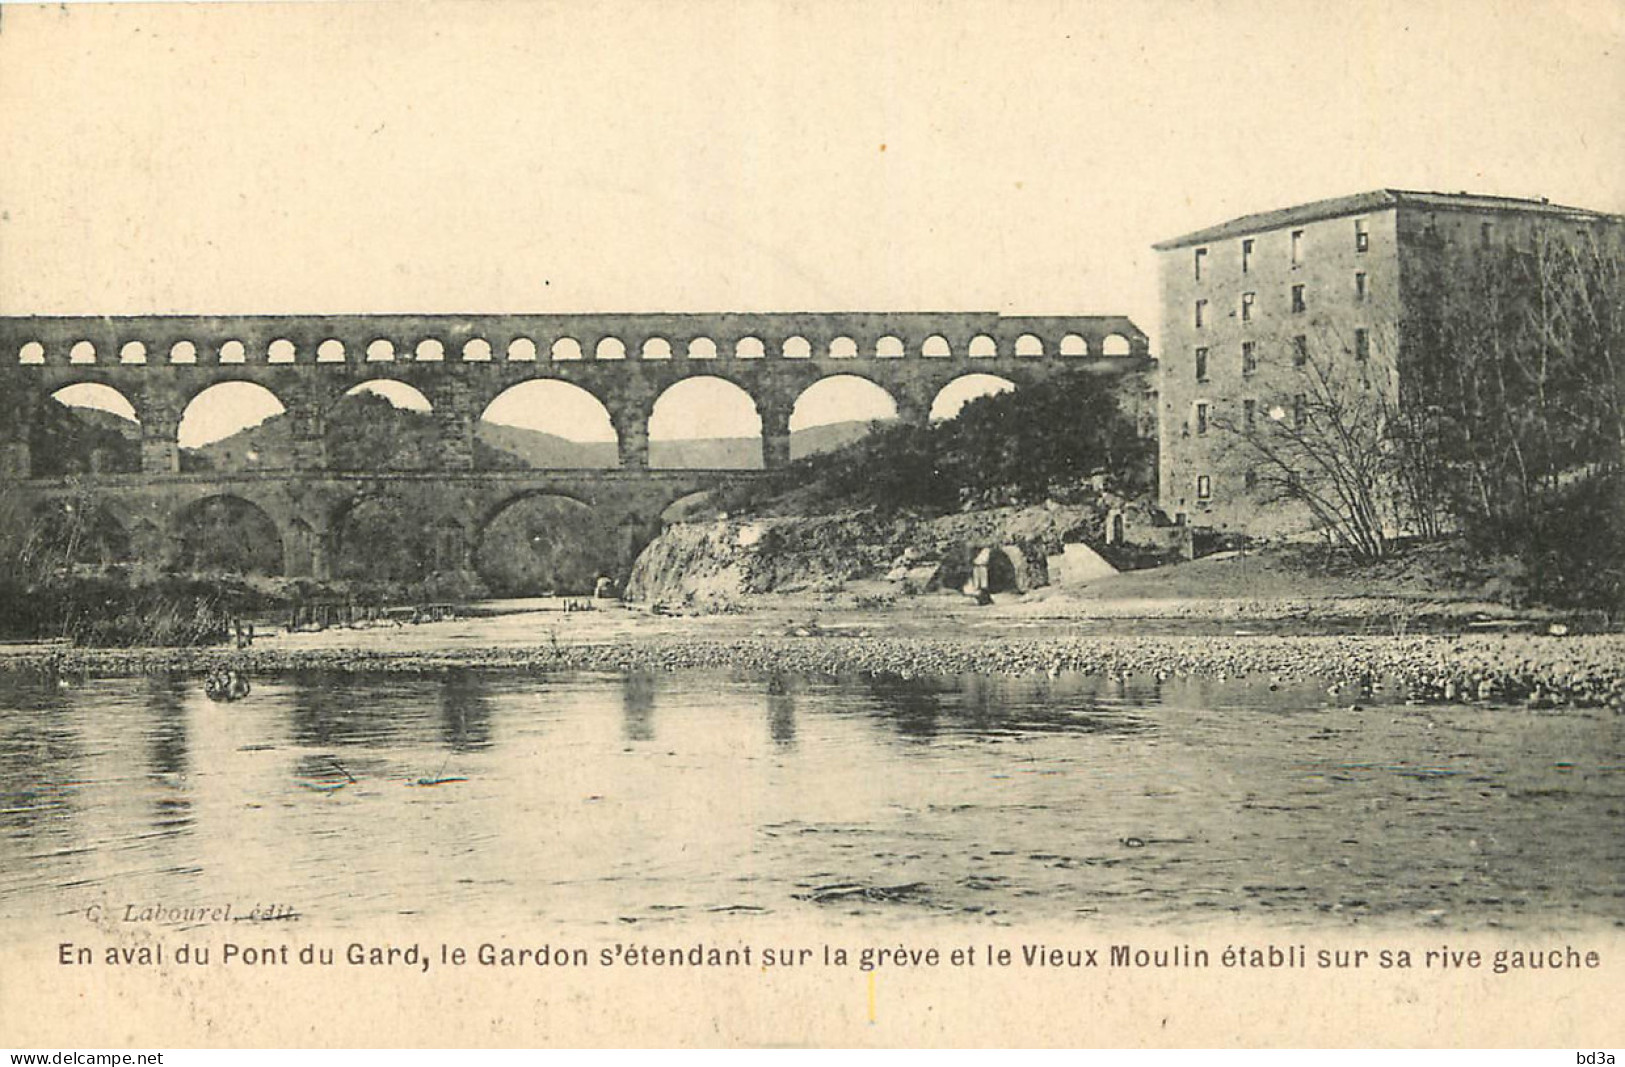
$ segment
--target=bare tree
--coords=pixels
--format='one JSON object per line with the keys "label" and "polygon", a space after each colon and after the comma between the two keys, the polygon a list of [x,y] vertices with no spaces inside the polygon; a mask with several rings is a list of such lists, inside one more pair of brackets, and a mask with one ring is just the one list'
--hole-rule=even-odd
{"label": "bare tree", "polygon": [[1325,534],[1361,558],[1374,559],[1388,555],[1404,514],[1406,473],[1393,437],[1398,411],[1393,357],[1395,332],[1393,316],[1374,313],[1357,324],[1322,318],[1304,326],[1306,333],[1273,339],[1271,365],[1260,369],[1257,398],[1243,402],[1243,409],[1220,412],[1212,420],[1252,471],[1264,503],[1301,507]]}
{"label": "bare tree", "polygon": [[1302,334],[1270,340],[1275,359],[1257,375],[1259,395],[1246,410],[1220,412],[1213,420],[1248,457],[1265,501],[1301,506],[1328,535],[1366,559],[1386,555],[1400,532],[1428,538],[1463,528],[1491,550],[1522,555],[1536,570],[1562,539],[1574,537],[1563,511],[1577,486],[1619,474],[1625,466],[1625,266],[1620,226],[1532,227],[1511,244],[1493,249],[1449,247],[1441,240],[1423,242],[1408,264],[1404,302],[1366,304],[1365,316],[1346,308],[1318,317],[1305,316]]}
{"label": "bare tree", "polygon": [[1489,548],[1538,557],[1552,538],[1551,522],[1574,485],[1619,471],[1625,458],[1625,356],[1620,347],[1625,325],[1625,262],[1617,226],[1566,231],[1538,227],[1520,241],[1466,258],[1440,246],[1427,251],[1428,261],[1419,275],[1430,280],[1411,308],[1406,424],[1409,446],[1431,455],[1442,493],[1464,527]]}

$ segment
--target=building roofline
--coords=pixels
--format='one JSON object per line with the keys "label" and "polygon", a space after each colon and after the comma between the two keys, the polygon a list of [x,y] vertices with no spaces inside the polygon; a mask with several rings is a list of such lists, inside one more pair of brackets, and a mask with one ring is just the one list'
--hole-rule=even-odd
{"label": "building roofline", "polygon": [[1463,192],[1451,193],[1386,188],[1242,216],[1153,245],[1154,250],[1163,251],[1269,231],[1293,225],[1407,205],[1422,206],[1437,209],[1529,213],[1596,220],[1620,220],[1621,216],[1552,203],[1544,199],[1508,197]]}

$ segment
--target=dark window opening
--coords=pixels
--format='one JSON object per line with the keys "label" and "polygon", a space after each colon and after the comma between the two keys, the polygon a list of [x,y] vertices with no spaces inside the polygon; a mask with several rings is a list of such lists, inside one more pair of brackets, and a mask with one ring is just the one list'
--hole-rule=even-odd
{"label": "dark window opening", "polygon": [[1291,287],[1291,304],[1293,313],[1301,313],[1306,310],[1305,287],[1302,283]]}
{"label": "dark window opening", "polygon": [[1250,429],[1255,428],[1256,414],[1256,400],[1248,398],[1243,401],[1244,423],[1245,428]]}
{"label": "dark window opening", "polygon": [[1194,272],[1195,280],[1201,281],[1203,277],[1203,270],[1208,250],[1207,248],[1196,248],[1194,254]]}
{"label": "dark window opening", "polygon": [[1241,269],[1244,274],[1250,272],[1250,263],[1254,247],[1254,239],[1244,239],[1241,243]]}
{"label": "dark window opening", "polygon": [[1208,381],[1208,365],[1209,349],[1205,347],[1198,347],[1195,352],[1195,372],[1196,380],[1200,382]]}
{"label": "dark window opening", "polygon": [[1355,345],[1355,358],[1362,362],[1369,359],[1370,353],[1369,331],[1364,328],[1357,328],[1354,333]]}
{"label": "dark window opening", "polygon": [[1242,374],[1251,376],[1257,369],[1256,343],[1252,341],[1247,341],[1242,343],[1241,351],[1242,355]]}
{"label": "dark window opening", "polygon": [[1308,360],[1308,340],[1306,335],[1298,335],[1293,338],[1293,365],[1300,368],[1306,365]]}
{"label": "dark window opening", "polygon": [[1198,500],[1205,501],[1211,499],[1211,477],[1206,474],[1197,476],[1196,483],[1196,496]]}
{"label": "dark window opening", "polygon": [[1356,299],[1359,301],[1366,301],[1368,293],[1368,281],[1366,272],[1355,272],[1355,279]]}
{"label": "dark window opening", "polygon": [[1209,421],[1208,417],[1209,405],[1205,402],[1200,402],[1196,404],[1196,415],[1197,431],[1198,435],[1205,435],[1208,431],[1208,427]]}
{"label": "dark window opening", "polygon": [[1243,322],[1248,322],[1252,321],[1252,316],[1256,295],[1254,292],[1247,292],[1242,294],[1241,301],[1241,318]]}

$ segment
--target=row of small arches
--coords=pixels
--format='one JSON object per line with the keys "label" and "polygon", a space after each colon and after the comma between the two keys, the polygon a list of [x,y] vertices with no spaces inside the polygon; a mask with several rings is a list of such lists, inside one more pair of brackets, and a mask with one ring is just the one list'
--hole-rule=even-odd
{"label": "row of small arches", "polygon": [[[468,362],[488,362],[496,358],[492,344],[478,336],[452,348],[438,338],[425,338],[404,354],[387,338],[376,338],[363,349],[366,362],[390,362],[400,358],[420,362],[440,362],[450,358]],[[541,355],[533,339],[519,336],[508,343],[504,357],[511,362],[535,362]],[[576,361],[586,358],[581,342],[570,336],[554,341],[547,354],[552,361]],[[670,360],[676,355],[673,343],[656,335],[643,341],[637,355],[644,360]],[[597,341],[591,354],[594,360],[623,360],[629,357],[624,341],[608,335]],[[1015,338],[1013,352],[1016,357],[1042,357],[1050,354],[1043,339],[1028,332]],[[266,346],[267,363],[296,363],[298,350],[293,341],[281,337]],[[344,342],[330,337],[316,346],[316,363],[345,362],[349,354]],[[787,359],[812,359],[812,343],[798,334],[782,341],[777,356]],[[828,344],[825,355],[833,359],[853,359],[861,357],[859,342],[848,336],[838,336]],[[758,359],[767,357],[767,346],[759,337],[745,336],[735,343],[732,356],[738,359]],[[970,358],[994,358],[1000,354],[996,339],[981,333],[970,340],[964,353]],[[1085,357],[1090,355],[1087,339],[1071,332],[1061,338],[1054,352],[1062,357]],[[682,354],[689,359],[719,359],[716,341],[702,336],[688,341]],[[902,339],[889,334],[878,339],[872,353],[875,358],[905,358],[908,350]],[[946,337],[934,333],[920,345],[919,355],[925,358],[951,358],[955,353]],[[131,340],[117,350],[118,363],[146,364],[152,353],[143,341]],[[195,364],[200,353],[194,341],[182,340],[169,347],[166,360],[172,364]],[[248,363],[247,345],[234,338],[223,343],[218,350],[221,364]],[[95,364],[101,356],[93,342],[81,339],[69,349],[70,364]],[[1100,354],[1109,357],[1130,355],[1130,342],[1119,333],[1104,338]],[[42,343],[32,340],[18,349],[19,364],[44,364],[46,353]]]}

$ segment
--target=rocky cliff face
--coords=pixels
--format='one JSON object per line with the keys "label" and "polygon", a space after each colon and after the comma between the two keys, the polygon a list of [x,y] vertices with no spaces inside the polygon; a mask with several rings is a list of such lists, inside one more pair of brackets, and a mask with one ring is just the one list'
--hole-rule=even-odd
{"label": "rocky cliff face", "polygon": [[891,551],[889,538],[874,539],[878,532],[861,522],[839,517],[811,518],[777,518],[673,524],[645,549],[635,564],[627,588],[627,599],[651,602],[675,602],[699,608],[720,608],[756,593],[830,591],[873,570]]}
{"label": "rocky cliff face", "polygon": [[638,558],[626,589],[628,600],[720,611],[753,595],[773,593],[834,593],[853,580],[889,580],[900,594],[959,588],[970,577],[976,554],[991,548],[994,589],[1028,589],[1049,583],[1048,558],[1060,554],[1064,541],[1097,541],[1104,529],[1106,505],[1048,505],[975,511],[926,520],[883,518],[864,513],[680,523],[669,526]]}

